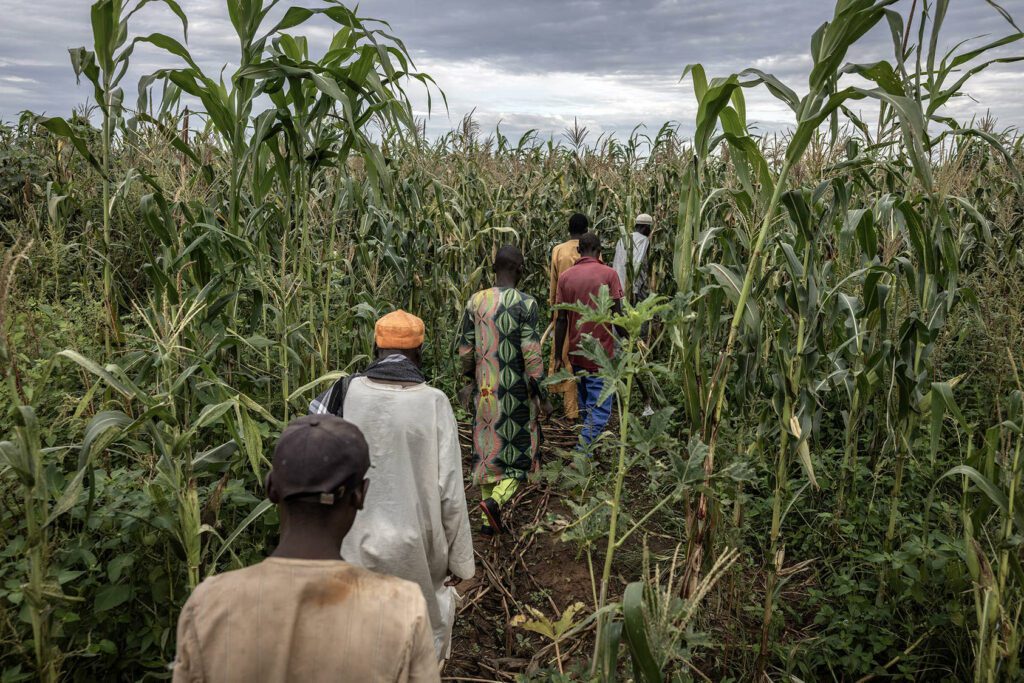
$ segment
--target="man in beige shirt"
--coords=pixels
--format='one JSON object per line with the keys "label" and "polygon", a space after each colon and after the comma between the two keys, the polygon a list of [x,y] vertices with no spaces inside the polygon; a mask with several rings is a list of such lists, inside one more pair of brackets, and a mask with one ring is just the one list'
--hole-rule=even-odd
{"label": "man in beige shirt", "polygon": [[[569,224],[570,239],[553,247],[549,275],[550,284],[549,291],[549,306],[553,307],[556,302],[556,294],[559,277],[581,258],[578,250],[579,238],[588,232],[589,224],[587,217],[576,212],[570,219]],[[576,385],[572,379],[549,386],[549,392],[562,396],[565,415],[568,419],[575,420],[578,416],[578,407]],[[554,346],[553,345],[548,374],[554,374],[556,362]],[[570,367],[567,352],[561,361],[565,367]],[[557,319],[557,311],[552,311],[552,325]]]}
{"label": "man in beige shirt", "polygon": [[371,572],[338,559],[338,549],[363,504],[369,482],[364,478],[370,464],[368,446],[358,427],[334,415],[309,415],[293,421],[280,436],[267,484],[269,498],[278,506],[281,519],[281,543],[269,558],[254,566],[208,578],[199,585],[187,601],[178,621],[176,659],[172,670],[175,683],[269,682],[290,681],[413,682],[439,682],[439,671],[425,601],[417,584]]}

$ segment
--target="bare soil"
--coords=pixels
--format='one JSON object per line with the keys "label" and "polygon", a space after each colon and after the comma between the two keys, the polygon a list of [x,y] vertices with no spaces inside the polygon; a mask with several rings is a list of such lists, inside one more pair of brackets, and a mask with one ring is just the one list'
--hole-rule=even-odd
{"label": "bare soil", "polygon": [[[459,587],[464,597],[454,629],[452,652],[441,679],[452,681],[513,681],[523,674],[530,680],[541,669],[558,667],[553,646],[544,638],[509,624],[517,614],[529,616],[528,606],[556,621],[567,607],[579,601],[585,605],[582,615],[592,612],[595,599],[595,589],[585,552],[562,540],[559,525],[574,518],[556,488],[541,482],[532,482],[520,488],[513,500],[502,510],[509,532],[492,540],[480,534],[479,490],[471,484],[468,469],[465,473],[477,564],[477,577]],[[621,567],[610,588],[611,600],[617,599],[625,585],[621,575],[639,577],[642,540],[638,538],[622,547],[615,563]],[[574,442],[575,435],[570,424],[547,424],[542,456],[545,461],[555,458]],[[567,669],[590,661],[591,631],[561,646],[562,665]],[[600,573],[603,557],[600,551],[591,553],[595,573]],[[464,424],[460,430],[467,451],[470,428]]]}

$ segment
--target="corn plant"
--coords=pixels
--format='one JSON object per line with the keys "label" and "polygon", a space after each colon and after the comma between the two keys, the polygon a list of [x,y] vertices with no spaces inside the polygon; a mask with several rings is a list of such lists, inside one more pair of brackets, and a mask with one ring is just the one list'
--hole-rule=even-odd
{"label": "corn plant", "polygon": [[[65,119],[53,118],[43,121],[42,125],[56,134],[69,138],[101,175],[103,210],[102,230],[103,286],[103,300],[108,309],[109,321],[109,333],[116,340],[120,340],[118,301],[113,290],[113,273],[111,247],[111,162],[117,128],[123,122],[124,108],[124,90],[119,86],[127,71],[131,55],[139,42],[177,45],[176,41],[162,34],[138,37],[129,42],[128,23],[130,18],[147,4],[149,0],[141,0],[132,6],[119,0],[98,0],[91,7],[91,18],[94,42],[92,51],[82,47],[69,50],[76,79],[84,75],[93,85],[95,99],[102,116],[101,148],[98,158],[90,152]],[[187,18],[175,0],[159,0],[178,16],[187,37]],[[110,353],[110,336],[107,340],[107,352]]]}
{"label": "corn plant", "polygon": [[[918,3],[902,16],[894,3],[842,0],[811,42],[812,65],[805,90],[753,69],[713,79],[697,64],[685,69],[697,97],[696,133],[686,140],[677,124],[598,137],[579,124],[552,136],[485,131],[469,116],[451,132],[428,140],[411,116],[403,88],[431,84],[386,27],[333,1],[293,8],[252,0],[226,2],[239,50],[238,67],[222,78],[198,68],[190,45],[164,34],[132,38],[127,21],[145,5],[100,0],[93,46],[73,58],[99,95],[96,126],[86,114],[0,129],[0,233],[34,264],[0,283],[11,292],[2,335],[7,459],[39,464],[52,486],[34,489],[10,466],[0,465],[0,533],[7,542],[0,563],[0,642],[34,646],[0,648],[5,676],[52,665],[86,678],[159,676],[172,652],[176,609],[203,576],[257,560],[274,535],[274,516],[261,495],[268,443],[322,385],[366,361],[374,319],[400,305],[428,321],[425,369],[433,385],[451,391],[458,375],[451,343],[461,300],[480,286],[495,248],[512,240],[528,259],[522,287],[544,300],[547,262],[573,211],[584,211],[608,245],[624,235],[639,210],[656,218],[648,260],[653,298],[615,317],[603,302],[597,318],[629,327],[650,318],[651,337],[628,335],[615,359],[600,359],[621,420],[589,460],[549,463],[541,477],[559,492],[571,521],[556,526],[589,571],[593,610],[560,633],[551,667],[608,677],[631,667],[635,678],[710,677],[799,676],[804,679],[931,675],[990,680],[1016,676],[1019,622],[1017,426],[1003,351],[1019,342],[1021,136],[986,119],[953,121],[945,106],[968,91],[972,74],[1017,60],[1020,30],[943,50],[948,2]],[[135,44],[154,44],[169,62],[143,80],[136,112],[123,105],[119,78]],[[747,123],[747,89],[764,87],[794,112],[789,134],[766,133]],[[669,574],[618,590],[638,578],[636,540],[649,533],[683,549]],[[892,36],[891,57],[871,64],[843,64],[872,28]],[[722,636],[723,655],[695,659],[685,624]],[[740,547],[746,560],[712,586],[707,581],[723,547]],[[92,313],[94,250],[110,270],[100,312]],[[315,55],[303,34],[314,16],[333,31],[324,53]],[[593,659],[568,645],[597,627]],[[21,406],[32,407],[40,439],[27,441]],[[655,415],[634,414],[641,379]],[[77,486],[68,510],[46,525],[59,499]],[[100,224],[107,226],[103,248],[92,250]],[[854,111],[864,104],[878,109],[869,121]],[[7,607],[24,598],[21,622]],[[938,478],[934,499],[918,504]]]}
{"label": "corn plant", "polygon": [[[971,578],[976,630],[974,634],[974,679],[977,683],[1014,679],[1020,676],[1021,627],[1024,580],[1016,550],[1024,518],[1018,501],[1022,472],[1021,452],[1024,447],[1024,424],[1022,420],[1022,393],[1019,388],[1008,397],[1006,419],[985,431],[981,448],[974,448],[974,435],[968,432],[969,446],[965,463],[949,469],[938,480],[960,477],[961,483],[961,516],[963,528],[963,556]],[[955,402],[949,398],[933,411],[933,433],[941,428],[942,416],[951,412],[961,424],[962,417]],[[995,519],[993,536],[989,536],[982,530],[992,527],[988,518]],[[948,397],[948,390],[939,386],[936,392]]]}

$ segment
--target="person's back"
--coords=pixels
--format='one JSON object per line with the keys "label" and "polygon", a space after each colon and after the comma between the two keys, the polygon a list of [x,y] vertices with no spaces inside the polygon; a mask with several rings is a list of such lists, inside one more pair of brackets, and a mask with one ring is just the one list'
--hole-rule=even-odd
{"label": "person's back", "polygon": [[374,486],[368,495],[365,507],[342,544],[342,556],[363,567],[417,582],[427,600],[439,655],[444,655],[455,614],[455,591],[444,583],[450,569],[465,579],[474,574],[471,539],[459,455],[457,427],[449,401],[444,393],[423,383],[405,386],[361,377],[352,381],[344,402],[345,418],[358,426],[368,437]]}
{"label": "person's back", "polygon": [[[457,594],[452,584],[475,574],[471,532],[463,482],[461,450],[454,413],[445,393],[428,386],[420,368],[425,326],[420,318],[399,310],[383,316],[375,325],[375,361],[359,376],[349,382],[341,404],[344,417],[363,431],[369,444],[370,460],[376,484],[366,499],[364,507],[341,546],[341,555],[356,565],[416,582],[427,602],[437,659],[447,658],[456,611]],[[326,396],[310,409],[317,410],[334,401]]]}
{"label": "person's back", "polygon": [[439,670],[424,597],[416,584],[356,567],[338,557],[338,550],[365,502],[370,483],[366,475],[370,466],[369,447],[359,428],[336,415],[318,414],[292,420],[278,439],[266,484],[268,498],[278,507],[281,539],[269,558],[259,564],[205,579],[192,593],[179,616],[173,683],[196,683],[344,681],[433,683],[439,681]]}
{"label": "person's back", "polygon": [[634,230],[631,234],[631,243],[628,248],[620,238],[617,242],[613,260],[613,267],[624,290],[629,292],[631,300],[636,303],[646,297],[647,274],[645,265],[653,220],[649,214],[643,213],[636,217]]}
{"label": "person's back", "polygon": [[[588,255],[582,258],[559,279],[557,300],[559,304],[584,304],[592,308],[596,307],[595,302],[603,285],[608,287],[610,297],[616,301],[621,300],[623,293],[617,274],[612,268],[600,262],[597,257]],[[597,325],[593,323],[581,322],[579,313],[575,311],[564,311],[568,324],[568,355],[573,367],[591,372],[598,372],[598,366],[579,352],[581,342],[585,335],[590,335],[599,341],[609,356],[614,354],[615,340],[611,330],[607,325]]]}
{"label": "person's back", "polygon": [[580,256],[578,250],[578,238],[574,237],[553,247],[550,269],[550,285],[549,304],[553,305],[555,301],[558,280],[561,275],[579,260]]}
{"label": "person's back", "polygon": [[425,602],[416,583],[377,574],[340,560],[317,560],[270,557],[257,565],[208,578],[194,592],[183,609],[178,628],[179,659],[174,671],[174,682],[329,681],[377,682],[436,681],[438,669]]}
{"label": "person's back", "polygon": [[631,237],[631,246],[630,251],[632,255],[631,264],[627,266],[628,257],[627,250],[621,239],[617,242],[613,262],[613,267],[625,291],[629,291],[632,301],[639,301],[645,298],[647,275],[644,267],[649,243],[649,238],[641,232],[632,232]]}

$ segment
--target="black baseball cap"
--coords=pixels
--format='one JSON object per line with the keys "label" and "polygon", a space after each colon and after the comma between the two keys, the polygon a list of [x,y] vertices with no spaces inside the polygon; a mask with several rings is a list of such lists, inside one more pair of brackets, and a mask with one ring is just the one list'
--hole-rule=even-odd
{"label": "black baseball cap", "polygon": [[303,416],[289,423],[278,440],[273,457],[272,468],[267,481],[272,480],[274,490],[280,500],[306,500],[332,505],[346,493],[361,484],[370,465],[368,445],[361,431],[353,424],[333,414]]}

